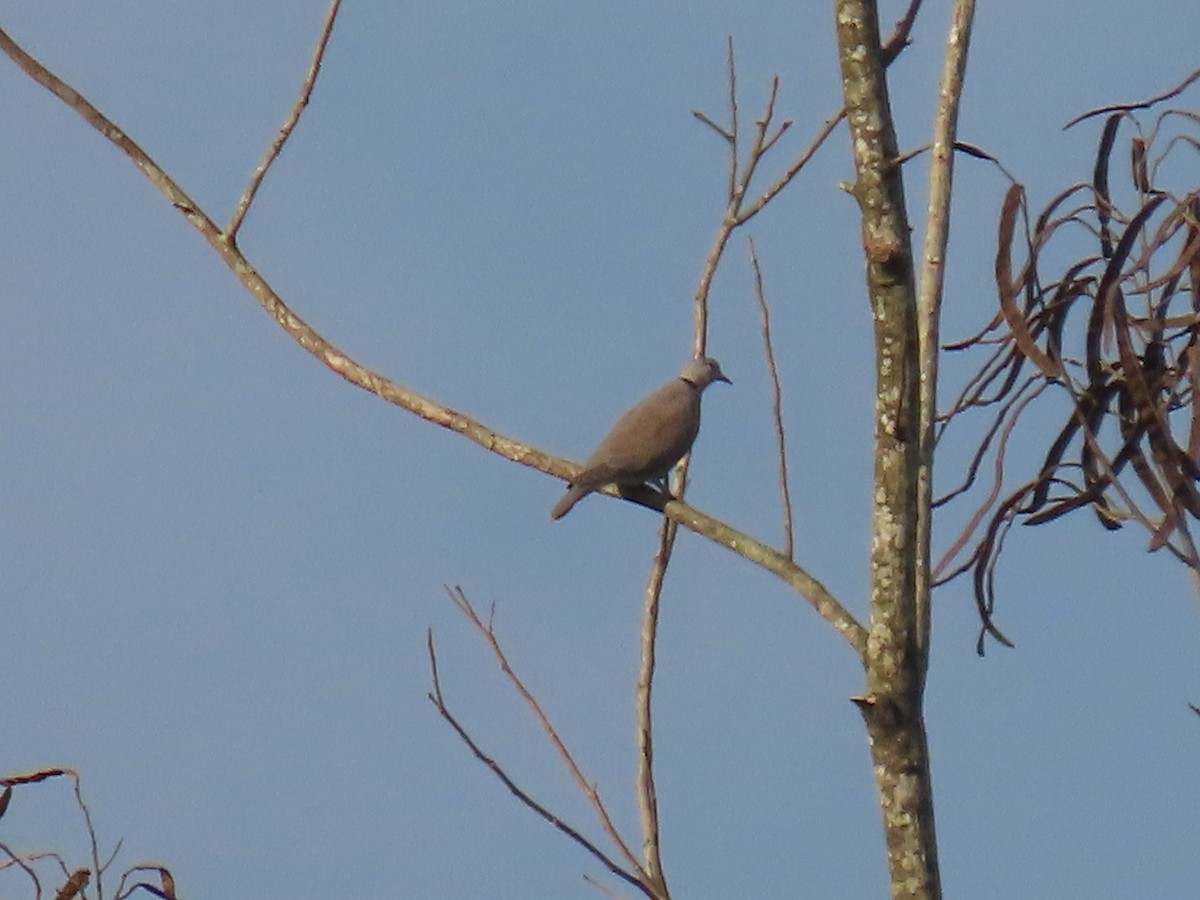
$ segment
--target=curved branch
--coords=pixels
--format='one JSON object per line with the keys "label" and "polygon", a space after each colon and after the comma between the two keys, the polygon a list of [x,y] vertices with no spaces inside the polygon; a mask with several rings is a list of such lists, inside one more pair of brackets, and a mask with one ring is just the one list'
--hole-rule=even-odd
{"label": "curved branch", "polygon": [[[579,466],[497,432],[479,421],[421,395],[364,366],[325,339],[290,308],[219,227],[147,153],[89,101],[30,56],[0,28],[0,49],[31,77],[75,111],[128,157],[186,218],[269,315],[304,349],[341,378],[431,423],[460,434],[489,451],[523,465],[567,481],[579,471]],[[629,499],[649,508],[664,511],[671,519],[698,534],[723,545],[781,578],[810,603],[848,642],[862,658],[866,647],[866,630],[819,581],[786,557],[728,525],[678,501],[665,502],[659,493],[645,488],[622,494],[610,486],[604,493]]]}

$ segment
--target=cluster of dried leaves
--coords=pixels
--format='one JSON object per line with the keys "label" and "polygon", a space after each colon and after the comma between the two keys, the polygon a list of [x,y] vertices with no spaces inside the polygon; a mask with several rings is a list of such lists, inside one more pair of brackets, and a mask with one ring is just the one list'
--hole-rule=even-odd
{"label": "cluster of dried leaves", "polygon": [[[1000,307],[981,333],[945,349],[988,354],[953,406],[939,419],[939,439],[954,420],[984,409],[989,422],[962,485],[937,501],[940,506],[972,489],[986,458],[994,461],[994,482],[967,526],[938,566],[938,584],[970,572],[982,623],[977,649],[982,655],[987,635],[1012,646],[993,621],[995,568],[1006,536],[1013,524],[1042,525],[1075,510],[1089,508],[1107,530],[1135,521],[1150,533],[1149,551],[1167,549],[1197,575],[1200,561],[1188,522],[1200,517],[1200,258],[1200,189],[1195,158],[1200,151],[1200,114],[1163,105],[1200,79],[1200,69],[1172,91],[1143,103],[1093,110],[1068,125],[1107,114],[1090,182],[1071,185],[1051,200],[1032,222],[1022,185],[1011,186],[1001,210],[995,272]],[[1016,425],[1034,400],[1053,389],[1067,396],[1069,411],[1054,434],[1022,434],[1043,449],[1040,469],[1015,488],[1004,486],[1007,448]],[[1123,127],[1131,128],[1128,186],[1113,190],[1115,151]],[[1167,189],[1182,171],[1185,193]],[[1085,255],[1063,250],[1078,247],[1081,234],[1087,242]],[[1025,262],[1014,267],[1015,244],[1024,252]],[[1146,125],[1136,113],[1155,112]]]}

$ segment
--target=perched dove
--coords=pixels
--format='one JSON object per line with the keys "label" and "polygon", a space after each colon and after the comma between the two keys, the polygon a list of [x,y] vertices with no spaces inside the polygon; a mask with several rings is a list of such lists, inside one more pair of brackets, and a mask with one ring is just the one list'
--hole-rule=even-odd
{"label": "perched dove", "polygon": [[551,511],[551,518],[557,520],[566,514],[583,497],[610,484],[630,486],[663,479],[673,466],[688,452],[697,436],[700,424],[701,393],[713,381],[730,382],[715,359],[706,357],[690,361],[678,377],[645,397],[620,418],[584,464],[584,468],[568,486],[568,490]]}

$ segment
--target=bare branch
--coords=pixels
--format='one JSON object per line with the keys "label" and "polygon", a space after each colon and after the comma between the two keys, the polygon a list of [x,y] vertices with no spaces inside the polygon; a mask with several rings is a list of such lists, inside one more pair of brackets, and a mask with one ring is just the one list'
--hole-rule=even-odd
{"label": "bare branch", "polygon": [[[774,135],[766,139],[763,146],[763,153],[768,152],[774,145],[794,124],[792,120],[783,120]],[[778,77],[775,77],[775,84],[778,85]]]}
{"label": "bare branch", "polygon": [[0,863],[0,870],[2,870],[10,865],[15,865],[24,871],[34,884],[35,892],[35,900],[41,900],[42,894],[42,890],[40,882],[34,870],[27,863],[27,862],[9,848],[7,844],[0,842],[0,852],[3,852],[9,859],[10,863]]}
{"label": "bare branch", "polygon": [[461,587],[451,588],[447,586],[445,590],[450,599],[475,627],[478,633],[486,640],[502,671],[536,717],[578,786],[593,808],[604,831],[632,867],[644,876],[635,857],[621,838],[600,798],[597,789],[584,776],[578,765],[540,704],[512,669],[493,629],[481,619]]}
{"label": "bare branch", "polygon": [[661,858],[660,831],[654,769],[652,698],[656,659],[656,641],[662,590],[677,531],[677,524],[664,517],[660,531],[659,547],[652,564],[644,594],[644,608],[640,638],[641,644],[639,671],[635,694],[635,723],[638,745],[636,792],[642,832],[643,866],[649,883],[659,895],[665,898],[668,894]]}
{"label": "bare branch", "polygon": [[[303,348],[341,378],[437,426],[459,433],[488,451],[567,481],[579,472],[578,465],[501,434],[474,419],[423,396],[362,365],[329,342],[289,308],[269,284],[212,221],[145,151],[76,91],[23,51],[4,31],[0,29],[0,48],[36,81],[77,112],[133,162],[200,233],[264,310]],[[782,577],[834,625],[860,654],[866,646],[865,630],[817,580],[781,555],[730,526],[680,502],[669,503],[664,511],[663,500],[655,491],[621,492],[609,486],[602,491],[663,512],[690,530],[720,542],[748,560]],[[710,254],[700,292],[705,300],[717,260],[730,231],[724,227],[722,244]]]}
{"label": "bare branch", "polygon": [[[6,804],[12,787],[37,783],[56,778],[68,778],[72,781],[75,800],[84,818],[92,860],[92,869],[80,868],[71,873],[67,881],[59,891],[57,897],[74,897],[81,893],[94,872],[96,879],[96,890],[99,897],[103,899],[102,874],[112,862],[122,845],[119,841],[107,860],[101,865],[97,837],[89,809],[82,795],[80,775],[75,770],[64,767],[54,767],[21,774],[0,777],[0,786],[4,787],[3,796]],[[42,858],[46,857],[56,859],[66,875],[67,867],[64,861],[55,854],[44,854],[36,857],[27,855],[26,859]],[[0,870],[8,865],[0,864]]]}
{"label": "bare branch", "polygon": [[[741,217],[744,222],[755,215],[790,183],[816,153],[837,126],[845,117],[844,105],[835,115],[827,120],[807,147],[784,173],[755,202],[744,209]],[[889,65],[908,44],[908,38],[923,0],[912,0],[905,14],[897,23],[882,49],[885,65]],[[792,123],[784,123],[784,129]]]}
{"label": "bare branch", "polygon": [[284,145],[297,125],[301,115],[308,104],[320,70],[321,64],[338,12],[341,0],[332,0],[307,74],[299,96],[288,117],[254,172],[248,185],[240,200],[226,231],[227,241],[235,243],[240,228],[269,169],[279,155]]}
{"label": "bare branch", "polygon": [[585,873],[582,876],[583,880],[597,891],[611,900],[622,900],[623,895],[619,894],[614,890],[602,884],[596,879]]}
{"label": "bare branch", "polygon": [[909,37],[917,15],[922,4],[922,0],[910,0],[909,6],[900,20],[896,22],[892,32],[882,46],[881,50],[885,66],[890,65],[895,59],[909,44]]}
{"label": "bare branch", "polygon": [[777,134],[768,141],[767,134],[772,122],[780,83],[780,78],[776,75],[772,80],[764,114],[755,121],[755,132],[749,156],[736,188],[737,207],[740,211],[742,203],[758,165],[766,153],[775,142],[790,126],[790,121],[782,124]]}
{"label": "bare branch", "polygon": [[[781,553],[690,506],[677,501],[667,501],[663,509],[666,515],[683,526],[726,547],[783,579],[821,615],[851,646],[861,659],[867,650],[867,631],[848,610],[811,574]],[[645,493],[655,495],[662,504],[661,494],[647,489]]]}
{"label": "bare branch", "polygon": [[715,273],[732,232],[760,210],[769,198],[761,199],[747,211],[743,209],[745,198],[758,165],[762,158],[791,125],[790,121],[784,121],[769,139],[780,82],[778,76],[773,77],[764,113],[755,122],[755,134],[745,162],[739,170],[739,121],[736,91],[736,73],[733,41],[731,36],[728,40],[728,71],[730,122],[728,128],[718,125],[703,112],[694,111],[693,115],[719,133],[728,141],[730,149],[726,210],[712,247],[703,264],[699,283],[695,296],[694,322],[695,348],[696,355],[704,355],[707,336],[708,296]]}
{"label": "bare branch", "polygon": [[720,136],[731,144],[735,138],[729,130],[718,124],[702,111],[698,110],[693,110],[692,115],[697,119],[711,128]]}
{"label": "bare branch", "polygon": [[870,639],[865,657],[866,693],[855,700],[866,724],[885,834],[893,897],[920,898],[941,896],[927,740],[921,708],[927,648],[923,642],[923,605],[917,591],[917,558],[920,554],[922,486],[919,332],[916,310],[915,265],[901,169],[894,164],[899,152],[887,86],[886,67],[875,0],[836,0],[834,20],[855,181],[850,190],[859,206],[865,272],[874,328],[876,385],[870,563]]}
{"label": "bare branch", "polygon": [[728,197],[732,198],[735,192],[738,162],[738,136],[739,126],[738,117],[736,69],[733,38],[730,34],[727,38],[727,56],[730,114],[730,160]]}
{"label": "bare branch", "polygon": [[765,358],[772,383],[773,411],[779,467],[780,490],[783,509],[784,548],[783,553],[790,559],[794,557],[793,513],[790,495],[785,435],[782,414],[781,386],[771,338],[770,314],[765,295],[761,269],[752,237],[749,241],[749,249],[761,319]]}
{"label": "bare branch", "polygon": [[[566,835],[582,847],[616,876],[637,888],[652,900],[657,900],[638,875],[633,874],[622,867],[591,842],[576,829],[563,821],[519,786],[495,760],[485,753],[453,715],[446,706],[439,678],[431,629],[427,634],[427,648],[432,674],[432,689],[427,696],[444,720],[448,723],[477,759],[493,772],[514,796],[552,826]],[[485,636],[489,633],[475,616],[472,620]],[[457,606],[459,601],[451,594]]]}
{"label": "bare branch", "polygon": [[956,0],[953,9],[938,103],[929,173],[929,195],[926,230],[922,254],[917,303],[917,330],[919,346],[920,387],[919,391],[921,459],[918,478],[917,568],[916,573],[918,669],[923,673],[928,667],[931,594],[930,550],[932,531],[932,492],[940,337],[940,315],[944,282],[944,259],[948,241],[957,123],[974,13],[974,0]]}
{"label": "bare branch", "polygon": [[[85,822],[96,881],[96,889],[99,896],[103,898],[102,878],[105,870],[115,856],[117,849],[103,865],[100,861],[97,834],[91,817],[90,810],[82,796],[81,779],[76,771],[68,769],[63,773],[72,779],[76,802],[84,817]],[[89,877],[85,877],[77,889],[81,891],[87,883]],[[80,869],[72,877],[78,876],[80,872],[87,873],[86,869]]]}

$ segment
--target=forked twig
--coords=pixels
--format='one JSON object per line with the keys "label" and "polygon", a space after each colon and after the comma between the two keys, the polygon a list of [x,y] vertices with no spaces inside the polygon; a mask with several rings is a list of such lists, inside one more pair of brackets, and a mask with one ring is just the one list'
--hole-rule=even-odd
{"label": "forked twig", "polygon": [[728,40],[728,71],[730,122],[728,127],[719,125],[703,112],[694,109],[693,115],[718,133],[729,144],[729,163],[726,202],[726,209],[713,244],[703,264],[695,299],[695,315],[693,332],[696,339],[695,354],[704,356],[707,333],[708,298],[715,273],[728,241],[734,230],[746,222],[765,204],[761,201],[752,212],[747,213],[743,207],[753,176],[762,158],[793,123],[786,119],[774,133],[770,133],[780,83],[778,76],[773,78],[764,114],[755,122],[755,133],[744,162],[739,158],[740,134],[737,97],[736,67],[733,41],[731,36]]}
{"label": "forked twig", "polygon": [[615,874],[654,897],[648,886],[645,872],[617,831],[594,785],[587,781],[574,758],[540,704],[513,670],[492,627],[481,618],[461,588],[447,586],[445,590],[450,599],[487,642],[503,673],[532,711],[574,780],[593,808],[605,833],[629,865],[631,872],[623,868],[531,797],[516,785],[497,763],[481,751],[465,730],[450,714],[443,701],[431,634],[427,638],[433,685],[429,698],[478,758],[490,768],[516,796],[594,855]]}
{"label": "forked twig", "polygon": [[[788,168],[756,201],[745,208],[742,215],[742,221],[748,220],[759,212],[794,179],[845,117],[844,105],[835,115],[827,119],[807,147]],[[923,0],[910,0],[910,4],[905,13],[897,22],[882,49],[885,65],[890,65],[908,44],[908,38]]]}

